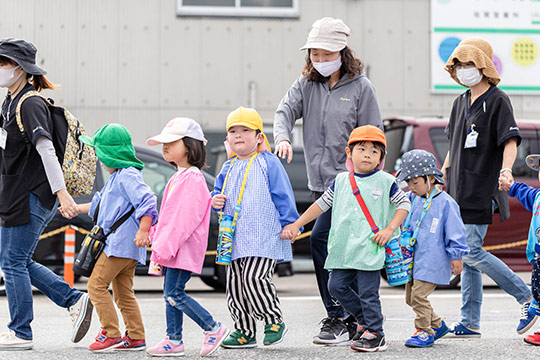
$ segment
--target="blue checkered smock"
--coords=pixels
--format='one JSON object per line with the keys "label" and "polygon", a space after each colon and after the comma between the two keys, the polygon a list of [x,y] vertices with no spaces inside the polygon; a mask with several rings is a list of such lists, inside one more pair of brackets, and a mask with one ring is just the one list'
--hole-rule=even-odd
{"label": "blue checkered smock", "polygon": [[[234,237],[232,256],[232,260],[247,257],[261,257],[285,261],[292,261],[292,251],[290,241],[280,239],[282,227],[297,220],[299,216],[296,207],[292,188],[286,172],[277,156],[269,152],[262,152],[254,159],[248,175]],[[234,215],[234,207],[237,203],[243,179],[249,160],[234,160],[225,189],[224,194],[227,198],[223,211],[225,215]],[[213,196],[221,192],[224,180],[232,160],[228,160],[223,166],[220,173],[216,178],[214,190],[211,195]]]}

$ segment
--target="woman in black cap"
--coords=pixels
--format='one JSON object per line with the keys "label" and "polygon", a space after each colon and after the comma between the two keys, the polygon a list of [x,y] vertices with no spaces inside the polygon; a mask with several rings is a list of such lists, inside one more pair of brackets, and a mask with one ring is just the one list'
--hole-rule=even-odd
{"label": "woman in black cap", "polygon": [[40,97],[33,96],[24,101],[20,112],[24,129],[19,129],[16,119],[17,104],[22,95],[31,90],[55,89],[54,85],[44,76],[46,72],[35,64],[36,46],[26,41],[9,38],[0,40],[0,87],[7,88],[7,95],[2,105],[0,119],[0,267],[3,271],[11,320],[8,324],[8,332],[0,333],[0,350],[24,350],[33,348],[31,324],[33,317],[32,285],[36,287],[58,305],[68,309],[73,323],[72,341],[77,342],[85,335],[90,324],[92,306],[87,294],[72,288],[52,271],[33,260],[32,256],[41,234],[54,215],[59,202],[65,216],[70,218],[78,215],[78,209],[72,197],[67,193],[61,168],[52,143],[53,131],[51,115],[47,105]]}

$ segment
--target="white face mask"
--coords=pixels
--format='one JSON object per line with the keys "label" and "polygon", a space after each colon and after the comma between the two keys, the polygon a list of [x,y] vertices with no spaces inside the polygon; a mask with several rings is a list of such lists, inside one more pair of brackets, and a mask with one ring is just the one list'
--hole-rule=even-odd
{"label": "white face mask", "polygon": [[19,66],[17,66],[10,69],[0,69],[0,87],[9,87],[12,85],[22,76],[23,72],[22,72],[17,76],[15,78],[14,74],[15,70],[19,68]]}
{"label": "white face mask", "polygon": [[460,82],[464,85],[468,87],[472,87],[476,85],[482,80],[483,76],[479,69],[475,67],[470,67],[472,68],[460,69],[456,69],[456,75]]}
{"label": "white face mask", "polygon": [[339,56],[339,58],[335,60],[326,62],[312,62],[313,66],[322,76],[327,77],[331,75],[340,69],[342,64],[341,61],[341,56]]}

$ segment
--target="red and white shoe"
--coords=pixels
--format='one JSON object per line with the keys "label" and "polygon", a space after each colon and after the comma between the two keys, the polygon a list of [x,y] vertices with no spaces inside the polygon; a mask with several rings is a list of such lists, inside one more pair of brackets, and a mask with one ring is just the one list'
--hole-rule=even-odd
{"label": "red and white shoe", "polygon": [[121,337],[109,337],[106,335],[107,331],[102,328],[95,339],[95,342],[90,345],[89,349],[94,352],[103,352],[107,351],[112,350],[123,342]]}
{"label": "red and white shoe", "polygon": [[145,349],[146,347],[145,339],[133,339],[128,336],[128,332],[127,331],[122,339],[122,343],[116,347],[115,346],[115,350],[122,351],[140,351]]}
{"label": "red and white shoe", "polygon": [[540,331],[538,331],[531,335],[527,335],[524,339],[525,342],[530,344],[540,346]]}

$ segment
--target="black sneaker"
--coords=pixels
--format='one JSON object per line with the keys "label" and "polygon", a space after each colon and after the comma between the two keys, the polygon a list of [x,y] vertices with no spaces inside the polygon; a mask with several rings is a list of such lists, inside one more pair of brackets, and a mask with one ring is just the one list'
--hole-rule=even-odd
{"label": "black sneaker", "polygon": [[351,341],[356,341],[360,340],[360,339],[363,334],[365,330],[362,326],[359,325],[356,332],[352,338]]}
{"label": "black sneaker", "polygon": [[351,345],[351,349],[358,351],[365,352],[371,352],[382,351],[386,350],[388,346],[385,340],[385,337],[378,334],[378,333],[370,331],[371,330],[366,330],[362,335],[358,341],[354,341]]}
{"label": "black sneaker", "polygon": [[347,329],[349,333],[349,340],[352,340],[355,335],[356,335],[358,327],[358,325],[354,318],[355,317],[349,316],[348,318],[344,319],[344,322],[347,327]]}
{"label": "black sneaker", "polygon": [[320,333],[313,338],[313,343],[317,344],[330,345],[337,345],[343,343],[349,342],[349,332],[347,326],[343,321],[336,318],[326,318],[321,321],[322,325]]}

